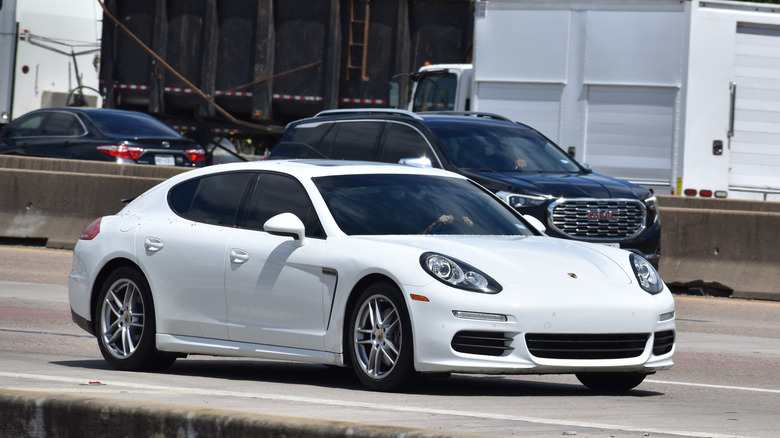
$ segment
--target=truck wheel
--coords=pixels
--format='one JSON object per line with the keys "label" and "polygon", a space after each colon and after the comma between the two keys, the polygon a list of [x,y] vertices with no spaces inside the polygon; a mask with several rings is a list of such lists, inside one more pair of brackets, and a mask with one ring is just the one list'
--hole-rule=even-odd
{"label": "truck wheel", "polygon": [[121,267],[110,274],[104,283],[97,302],[95,315],[96,333],[100,350],[107,363],[115,369],[130,371],[143,370],[161,370],[170,366],[176,359],[175,355],[158,352],[155,348],[155,315],[149,286],[145,278],[138,270],[128,267]]}

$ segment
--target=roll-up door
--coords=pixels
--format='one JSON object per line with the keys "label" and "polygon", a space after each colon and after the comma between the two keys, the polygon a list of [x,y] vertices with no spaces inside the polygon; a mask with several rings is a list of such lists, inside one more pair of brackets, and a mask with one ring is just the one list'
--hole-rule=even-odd
{"label": "roll-up door", "polygon": [[729,186],[733,188],[761,189],[772,188],[780,189],[780,28],[754,25],[738,24],[736,42],[735,65],[733,81],[736,85],[733,133],[730,143],[730,163]]}
{"label": "roll-up door", "polygon": [[671,177],[672,157],[675,124],[674,120],[675,104],[678,88],[671,87],[600,86],[592,85],[588,87],[587,135],[585,160],[596,172],[640,183],[654,184],[669,184]]}

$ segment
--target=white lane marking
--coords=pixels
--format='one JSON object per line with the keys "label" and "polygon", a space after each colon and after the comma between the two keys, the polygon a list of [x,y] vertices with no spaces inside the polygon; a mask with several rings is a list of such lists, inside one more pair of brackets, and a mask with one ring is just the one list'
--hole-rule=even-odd
{"label": "white lane marking", "polygon": [[688,386],[704,388],[719,389],[743,391],[757,392],[777,394],[780,394],[780,390],[768,389],[762,388],[740,387],[736,386],[718,385],[697,383],[675,382],[671,381],[649,380],[645,380],[645,382],[651,383],[684,386]]}
{"label": "white lane marking", "polygon": [[[544,418],[466,411],[380,404],[352,401],[272,394],[245,393],[232,391],[195,389],[187,387],[166,386],[101,380],[102,391],[108,386],[118,386],[137,390],[160,391],[170,393],[182,393],[199,395],[242,398],[315,404],[351,408],[363,408],[375,411],[384,410],[399,412],[422,413],[437,415],[522,422],[547,425],[628,431],[655,434],[663,434],[690,437],[733,438],[733,435],[725,435],[706,432],[697,432],[659,429],[601,423],[579,422]],[[0,378],[24,379],[31,380],[78,384],[82,385],[89,382],[82,379],[56,376],[0,372]],[[747,390],[761,390],[756,388],[746,388],[696,384],[684,384],[690,386],[698,386],[712,388]],[[680,384],[675,382],[653,381],[653,383],[668,384]],[[33,388],[27,388],[26,391],[37,391]],[[773,390],[766,390],[770,392],[778,392]]]}

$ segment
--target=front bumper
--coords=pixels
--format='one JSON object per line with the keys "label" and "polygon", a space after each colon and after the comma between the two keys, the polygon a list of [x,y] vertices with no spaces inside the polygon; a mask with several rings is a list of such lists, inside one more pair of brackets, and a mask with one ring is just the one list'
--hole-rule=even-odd
{"label": "front bumper", "polygon": [[[535,285],[522,292],[510,287],[495,296],[440,289],[437,284],[409,292],[429,297],[429,302],[410,301],[415,349],[415,368],[422,373],[447,372],[497,374],[563,374],[581,372],[634,372],[649,373],[670,368],[673,364],[676,333],[674,317],[674,301],[668,289],[656,296],[627,290],[631,285],[610,285],[606,289],[589,286],[576,290],[562,291],[552,285]],[[471,314],[504,315],[507,321],[486,321],[453,316],[453,310],[467,311]],[[464,348],[460,346],[465,338],[485,348]],[[554,342],[561,342],[561,351],[550,353],[558,348]]]}

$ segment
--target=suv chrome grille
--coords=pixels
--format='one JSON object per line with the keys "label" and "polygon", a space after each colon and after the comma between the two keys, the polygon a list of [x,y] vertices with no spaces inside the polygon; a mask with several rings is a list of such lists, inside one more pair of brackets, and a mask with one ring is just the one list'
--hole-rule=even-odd
{"label": "suv chrome grille", "polygon": [[612,240],[631,238],[641,233],[645,226],[646,216],[646,208],[640,201],[628,199],[564,199],[553,202],[548,208],[550,224],[557,231],[569,237],[577,239]]}

